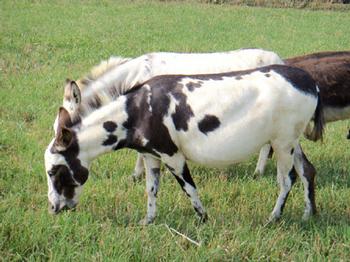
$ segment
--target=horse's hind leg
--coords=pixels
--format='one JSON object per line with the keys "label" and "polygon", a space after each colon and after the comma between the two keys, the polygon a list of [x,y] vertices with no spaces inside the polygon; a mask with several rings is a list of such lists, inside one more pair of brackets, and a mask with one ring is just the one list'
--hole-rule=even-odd
{"label": "horse's hind leg", "polygon": [[180,185],[182,189],[190,199],[193,207],[198,215],[200,216],[201,222],[205,222],[207,219],[207,214],[199,198],[196,188],[196,186],[190,174],[190,172],[184,158],[179,155],[173,158],[166,162],[166,165],[174,176]]}
{"label": "horse's hind leg", "polygon": [[144,156],[142,154],[138,153],[136,162],[132,176],[133,181],[135,182],[140,179],[141,179],[142,175],[144,172]]}
{"label": "horse's hind leg", "polygon": [[271,153],[272,155],[272,148],[270,144],[267,144],[263,146],[260,151],[258,160],[255,171],[254,172],[254,177],[257,177],[262,176],[265,170],[267,160],[270,155]]}
{"label": "horse's hind leg", "polygon": [[313,165],[309,161],[303,152],[301,146],[297,145],[295,148],[294,163],[295,168],[304,186],[304,190],[305,204],[306,204],[304,213],[303,218],[305,220],[309,218],[312,215],[316,214],[315,191],[315,181],[316,171]]}
{"label": "horse's hind leg", "polygon": [[293,167],[293,161],[294,151],[292,147],[280,147],[274,146],[274,150],[276,154],[277,164],[277,178],[280,188],[280,192],[274,208],[270,216],[269,221],[275,221],[279,219],[282,213],[291,188],[295,181],[296,176]]}

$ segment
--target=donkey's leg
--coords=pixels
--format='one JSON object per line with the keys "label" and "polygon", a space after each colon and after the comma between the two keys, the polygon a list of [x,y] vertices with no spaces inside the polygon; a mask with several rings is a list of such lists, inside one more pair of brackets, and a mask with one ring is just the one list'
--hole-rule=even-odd
{"label": "donkey's leg", "polygon": [[147,213],[146,217],[142,220],[141,219],[140,224],[145,225],[149,224],[153,222],[156,215],[156,200],[158,189],[159,184],[160,168],[160,160],[158,160],[152,157],[148,156],[144,156],[144,161],[146,169],[146,189],[148,197],[147,209]]}
{"label": "donkey's leg", "polygon": [[254,172],[254,177],[262,176],[264,172],[266,165],[266,163],[272,149],[271,145],[269,144],[267,144],[263,146],[260,151],[258,160],[256,168]]}
{"label": "donkey's leg", "polygon": [[133,181],[135,182],[140,179],[141,179],[142,175],[144,172],[144,156],[142,154],[138,153],[136,162],[132,176]]}
{"label": "donkey's leg", "polygon": [[297,145],[295,148],[294,162],[294,166],[303,183],[304,187],[304,191],[305,203],[306,205],[303,217],[303,220],[307,220],[310,216],[316,214],[317,210],[316,211],[315,194],[315,181],[316,171],[313,165],[309,161],[303,152],[301,146]]}
{"label": "donkey's leg", "polygon": [[293,163],[294,151],[291,147],[275,148],[274,146],[274,151],[276,152],[277,166],[277,179],[280,186],[280,192],[274,208],[270,216],[269,221],[275,221],[279,219],[283,211],[287,198],[292,186],[295,181],[296,176],[295,171],[293,168]]}
{"label": "donkey's leg", "polygon": [[190,199],[193,207],[201,219],[201,222],[205,222],[208,217],[206,212],[199,198],[196,188],[195,184],[190,174],[190,172],[183,156],[176,155],[178,156],[172,158],[170,161],[166,161],[166,165],[174,176],[180,185],[182,189]]}

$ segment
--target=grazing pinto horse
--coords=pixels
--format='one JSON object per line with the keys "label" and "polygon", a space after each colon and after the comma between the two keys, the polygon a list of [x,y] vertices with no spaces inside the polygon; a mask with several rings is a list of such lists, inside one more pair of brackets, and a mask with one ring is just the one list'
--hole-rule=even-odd
{"label": "grazing pinto horse", "polygon": [[[320,89],[320,94],[324,108],[324,118],[326,122],[331,122],[341,120],[350,119],[350,51],[344,51],[340,52],[324,52],[295,57],[284,60],[285,64],[303,69],[311,75]],[[271,145],[265,145],[260,152],[258,163],[255,172],[256,175],[263,174],[268,156],[272,154]],[[306,163],[310,169],[314,169],[312,165],[306,159]],[[312,140],[316,140],[307,133],[306,132],[306,137]],[[350,139],[350,130],[347,138]]]}
{"label": "grazing pinto horse", "polygon": [[[82,100],[79,109],[79,114],[85,116],[95,109],[107,104],[116,98],[122,90],[127,90],[136,85],[144,82],[155,76],[165,74],[191,74],[220,73],[254,68],[272,64],[283,64],[282,60],[276,53],[259,49],[242,49],[240,50],[217,53],[200,53],[196,54],[174,53],[153,53],[144,55],[135,59],[125,58],[113,57],[92,69],[91,73],[87,76],[77,81],[80,91]],[[139,153],[133,175],[134,179],[140,178],[144,171],[143,160],[142,154]],[[70,104],[70,94],[65,94],[63,104],[73,118],[76,113],[76,108]],[[57,128],[57,120],[55,125]]]}
{"label": "grazing pinto horse", "polygon": [[[298,173],[304,185],[306,206],[303,218],[307,218],[316,211],[312,184],[304,174],[302,155],[298,139],[313,116],[315,122],[314,129],[318,136],[322,135],[322,126],[320,120],[322,112],[316,84],[312,78],[303,70],[282,65],[273,65],[257,69],[210,75],[168,75],[156,77],[127,91],[121,89],[116,100],[85,116],[79,115],[72,119],[67,110],[61,106],[59,111],[56,136],[47,147],[45,154],[45,164],[49,189],[48,196],[53,212],[57,213],[64,207],[75,207],[82,187],[87,180],[91,161],[102,154],[123,148],[131,148],[143,153],[146,170],[146,184],[148,196],[147,214],[142,223],[147,224],[154,220],[156,211],[156,197],[159,183],[160,163],[164,163],[175,177],[191,201],[194,208],[202,220],[208,218],[197,193],[196,187],[186,163],[187,160],[204,165],[221,167],[242,161],[267,143],[271,144],[276,154],[277,162],[277,177],[280,187],[280,194],[270,217],[272,221],[279,218],[290,190]],[[73,108],[79,108],[81,100],[76,82],[71,82],[66,88],[66,93],[73,95],[69,99]]]}

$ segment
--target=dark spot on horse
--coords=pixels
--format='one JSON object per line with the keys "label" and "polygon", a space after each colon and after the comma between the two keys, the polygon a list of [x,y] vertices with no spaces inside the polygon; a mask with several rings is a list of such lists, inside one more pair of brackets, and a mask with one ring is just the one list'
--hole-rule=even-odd
{"label": "dark spot on horse", "polygon": [[270,66],[265,66],[260,68],[257,70],[263,73],[266,73],[270,72],[271,69]]}
{"label": "dark spot on horse", "polygon": [[203,81],[210,80],[223,80],[224,77],[229,76],[232,74],[235,74],[235,72],[229,72],[231,73],[214,74],[199,75],[193,76],[194,79],[203,80]]}
{"label": "dark spot on horse", "polygon": [[74,131],[72,131],[73,137],[72,141],[68,148],[66,150],[62,151],[57,151],[57,149],[53,147],[50,152],[61,154],[65,159],[73,173],[73,178],[81,185],[83,185],[86,181],[88,177],[89,172],[88,169],[81,165],[81,161],[77,158],[79,154],[80,149],[79,148],[78,141],[76,137],[76,135]]}
{"label": "dark spot on horse", "polygon": [[297,178],[297,174],[295,168],[293,167],[289,173],[289,175],[288,173],[290,180],[291,178],[292,185],[294,184]]}
{"label": "dark spot on horse", "polygon": [[307,158],[303,151],[302,152],[303,168],[304,172],[303,176],[305,177],[308,183],[308,197],[310,201],[311,205],[312,214],[314,214],[317,212],[315,200],[315,182],[316,170],[314,166],[312,164]]}
{"label": "dark spot on horse", "polygon": [[150,202],[149,207],[152,207],[152,204]]}
{"label": "dark spot on horse", "polygon": [[[289,175],[290,180],[291,178],[291,184],[293,185],[295,183],[297,176],[295,168],[294,167],[290,170]],[[281,206],[281,213],[282,213],[286,203],[289,193],[290,192],[288,192],[285,197]]]}
{"label": "dark spot on horse", "polygon": [[175,107],[175,112],[171,115],[175,126],[176,130],[181,131],[179,130],[187,131],[188,129],[188,122],[190,118],[194,116],[193,112],[191,108],[187,103],[187,96],[181,92],[183,91],[178,89],[171,93],[174,97],[179,103]]}
{"label": "dark spot on horse", "polygon": [[[127,131],[127,136],[124,145],[130,148],[133,148],[140,152],[147,152],[155,155],[159,155],[157,152],[168,154],[170,156],[176,153],[178,149],[172,140],[168,129],[163,120],[164,116],[168,113],[170,103],[170,99],[167,88],[175,87],[169,84],[169,79],[166,77],[156,77],[147,82],[150,86],[155,87],[150,90],[141,86],[139,88],[135,88],[127,93],[126,110],[128,116],[127,121],[123,122],[123,126]],[[148,142],[145,144],[139,142],[139,140],[145,138]],[[147,111],[150,105],[152,108],[152,112]],[[157,133],[153,131],[157,129]],[[120,148],[119,145],[115,149]],[[171,80],[170,83],[174,83]],[[149,102],[149,97],[151,98]]]}
{"label": "dark spot on horse", "polygon": [[107,138],[102,144],[104,146],[109,146],[114,144],[118,141],[117,136],[113,135],[114,134],[109,134]]}
{"label": "dark spot on horse", "polygon": [[75,194],[75,186],[67,186],[63,188],[63,194],[66,198],[70,199],[74,199],[73,198]]}
{"label": "dark spot on horse", "polygon": [[155,174],[159,174],[160,172],[160,168],[153,168],[152,167],[151,172]]}
{"label": "dark spot on horse", "polygon": [[188,89],[188,90],[192,92],[195,88],[197,88],[201,87],[203,82],[201,81],[197,81],[199,82],[190,82],[186,84],[186,86]]}
{"label": "dark spot on horse", "polygon": [[185,186],[186,182],[196,189],[195,183],[194,182],[190,174],[187,164],[185,164],[183,168],[182,174],[182,177],[179,177],[179,176],[175,174],[174,169],[167,165],[166,165],[176,179],[177,181],[180,185],[182,189],[186,194],[189,198],[190,196],[187,191],[186,193]]}
{"label": "dark spot on horse", "polygon": [[271,75],[267,73],[265,75],[266,77],[270,77]]}
{"label": "dark spot on horse", "polygon": [[107,121],[103,123],[103,127],[106,131],[111,133],[115,131],[117,127],[117,124],[115,122],[111,121]]}
{"label": "dark spot on horse", "polygon": [[[316,88],[316,84],[313,78],[305,71],[301,69],[294,67],[282,65],[272,65],[267,67],[267,68],[271,69],[281,75],[287,81],[296,89],[304,93],[312,95],[316,97],[318,96]],[[259,70],[264,70],[264,68],[263,68]]]}
{"label": "dark spot on horse", "polygon": [[[133,149],[139,152],[140,153],[148,153],[154,156],[159,158],[160,156],[155,150],[149,147],[144,146],[136,142],[136,143],[130,139],[131,140],[125,139],[121,139],[123,140],[119,140],[118,144],[114,145],[112,149],[116,151],[117,150],[124,148],[128,148]],[[128,132],[128,134],[132,134],[132,132]]]}
{"label": "dark spot on horse", "polygon": [[54,165],[50,171],[48,172],[53,182],[54,188],[56,189],[57,193],[61,195],[63,192],[63,195],[67,198],[72,199],[74,196],[74,190],[77,185],[76,184],[72,177],[68,168],[64,165]]}
{"label": "dark spot on horse", "polygon": [[216,116],[212,115],[205,115],[203,119],[198,123],[198,127],[201,132],[207,135],[207,133],[213,131],[219,127],[220,126],[220,122],[218,118]]}
{"label": "dark spot on horse", "polygon": [[154,187],[152,185],[151,192],[155,191],[154,190]]}
{"label": "dark spot on horse", "polygon": [[273,155],[274,150],[272,149],[274,148],[270,147],[269,154],[268,153],[268,158],[270,158],[271,159]]}
{"label": "dark spot on horse", "polygon": [[235,78],[236,80],[240,80],[243,79],[242,76],[236,76]]}
{"label": "dark spot on horse", "polygon": [[294,148],[292,148],[290,153],[292,156],[294,152]]}
{"label": "dark spot on horse", "polygon": [[185,183],[182,179],[172,172],[172,173],[176,179],[177,181],[180,185],[183,191],[186,192],[184,188],[185,184]]}
{"label": "dark spot on horse", "polygon": [[190,172],[188,168],[187,164],[185,164],[183,170],[182,175],[184,180],[188,183],[195,188],[196,188],[196,186],[190,174]]}
{"label": "dark spot on horse", "polygon": [[196,213],[197,213],[201,218],[203,214],[201,213],[199,209],[195,206],[193,207]]}

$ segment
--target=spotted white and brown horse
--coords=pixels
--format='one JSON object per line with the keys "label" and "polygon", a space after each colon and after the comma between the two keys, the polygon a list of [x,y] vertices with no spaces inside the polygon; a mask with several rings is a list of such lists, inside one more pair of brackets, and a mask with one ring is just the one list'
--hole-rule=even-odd
{"label": "spotted white and brown horse", "polygon": [[[280,187],[280,193],[269,220],[279,219],[290,190],[298,173],[304,185],[306,206],[303,218],[307,218],[316,212],[314,195],[308,179],[304,174],[302,155],[298,140],[312,117],[315,123],[314,128],[318,136],[322,136],[322,110],[315,81],[303,70],[282,65],[273,65],[252,70],[239,71],[222,74],[185,76],[181,75],[168,75],[155,77],[145,83],[128,90],[120,88],[114,101],[87,114],[78,114],[73,118],[64,107],[59,108],[56,135],[45,151],[45,165],[49,187],[48,196],[52,211],[56,213],[66,206],[73,207],[77,204],[82,187],[88,178],[90,163],[99,155],[123,148],[132,148],[143,154],[146,168],[146,186],[148,195],[147,214],[142,223],[147,224],[154,220],[156,212],[156,198],[159,182],[160,162],[164,163],[175,177],[191,201],[194,208],[202,220],[206,219],[207,215],[198,196],[197,191],[186,162],[190,161],[204,165],[222,167],[242,161],[260,149],[263,144],[270,143],[275,151],[277,162],[277,177]],[[66,87],[68,107],[80,109],[82,100],[76,83],[72,81]]]}
{"label": "spotted white and brown horse", "polygon": [[[340,120],[350,119],[350,51],[340,51],[338,52],[323,52],[310,54],[287,59],[284,60],[285,64],[303,69],[311,75],[316,82],[320,90],[320,95],[323,102],[324,110],[324,116],[325,122],[332,122]],[[259,158],[255,172],[255,175],[263,175],[268,157],[272,155],[272,150],[270,145],[265,145],[260,152]],[[310,162],[306,159],[305,164],[309,170],[313,172],[314,168]],[[306,133],[306,137],[312,140],[314,139]],[[347,138],[350,139],[350,129]]]}
{"label": "spotted white and brown horse", "polygon": [[[101,62],[98,66],[94,67],[88,75],[77,81],[82,101],[80,106],[78,115],[86,115],[100,107],[108,104],[116,98],[122,90],[127,90],[131,87],[144,82],[155,76],[165,74],[193,74],[220,73],[254,68],[272,64],[283,64],[282,60],[276,53],[260,49],[241,49],[235,51],[212,53],[196,53],[192,54],[182,53],[153,53],[144,55],[133,59],[129,58],[113,57],[105,61]],[[132,177],[136,180],[144,173],[143,155],[139,153]],[[70,103],[70,94],[66,94],[63,101],[63,105],[74,119],[77,114],[76,109]]]}

